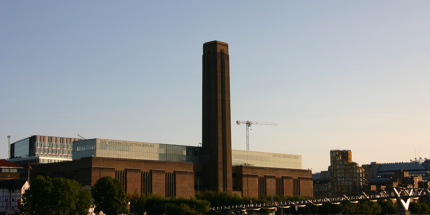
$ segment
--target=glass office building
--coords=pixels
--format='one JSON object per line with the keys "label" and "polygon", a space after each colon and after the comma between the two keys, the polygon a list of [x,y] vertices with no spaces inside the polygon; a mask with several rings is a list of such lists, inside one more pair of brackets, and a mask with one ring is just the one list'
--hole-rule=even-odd
{"label": "glass office building", "polygon": [[11,144],[10,149],[9,161],[23,165],[29,163],[52,163],[64,161],[72,161],[72,156],[73,142],[80,139],[74,138],[59,137],[47,136],[35,135],[30,137],[20,140]]}
{"label": "glass office building", "polygon": [[[170,161],[189,162],[198,163],[200,147],[155,143],[130,141],[103,139],[98,138],[92,139],[84,139],[48,136],[34,135],[11,144],[11,149],[9,161],[24,165],[28,163],[52,163],[66,161],[77,160],[84,157],[99,157],[129,159],[149,160]],[[302,155],[297,155],[261,152],[236,150],[232,150],[232,162],[233,166],[238,166],[243,165],[259,167],[279,168],[302,169]]]}
{"label": "glass office building", "polygon": [[142,142],[128,141],[104,139],[100,139],[95,139],[80,140],[74,143],[73,148],[73,160],[77,160],[86,157],[98,157],[111,158],[132,159],[165,161],[170,161],[189,162],[198,163],[199,159],[198,153],[199,147],[165,144]]}

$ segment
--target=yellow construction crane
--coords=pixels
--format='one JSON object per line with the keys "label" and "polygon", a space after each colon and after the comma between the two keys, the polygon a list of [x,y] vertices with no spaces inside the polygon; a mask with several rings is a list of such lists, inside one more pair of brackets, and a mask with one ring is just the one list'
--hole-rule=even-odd
{"label": "yellow construction crane", "polygon": [[249,127],[251,127],[251,125],[262,125],[277,126],[277,123],[271,122],[267,122],[249,121],[250,120],[244,121],[239,120],[235,122],[238,125],[242,124],[246,124],[246,150],[249,151]]}

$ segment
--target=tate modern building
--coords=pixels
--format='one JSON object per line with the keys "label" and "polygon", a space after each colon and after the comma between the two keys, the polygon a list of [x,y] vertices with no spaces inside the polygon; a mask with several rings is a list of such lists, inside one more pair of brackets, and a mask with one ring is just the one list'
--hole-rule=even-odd
{"label": "tate modern building", "polygon": [[110,176],[121,181],[127,193],[132,194],[136,192],[151,194],[156,194],[168,197],[191,197],[198,191],[209,190],[231,192],[244,196],[264,196],[275,195],[292,196],[296,195],[313,196],[313,183],[311,170],[302,170],[302,157],[297,155],[235,150],[231,149],[230,89],[228,44],[220,41],[213,41],[203,44],[203,59],[202,86],[203,90],[202,113],[202,146],[188,146],[169,144],[104,139],[100,138],[84,139],[35,135],[10,144],[10,161],[22,164],[31,163],[33,168],[31,177],[42,175],[54,177],[64,177],[74,179],[85,185],[94,185],[99,178],[106,176]]}

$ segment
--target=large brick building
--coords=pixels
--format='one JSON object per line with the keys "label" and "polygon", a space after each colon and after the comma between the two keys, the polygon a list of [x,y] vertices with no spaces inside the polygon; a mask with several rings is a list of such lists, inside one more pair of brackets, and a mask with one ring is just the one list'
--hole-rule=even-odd
{"label": "large brick building", "polygon": [[73,161],[37,165],[33,166],[32,177],[39,175],[47,175],[53,177],[64,177],[76,180],[85,185],[94,185],[98,179],[108,176],[118,179],[122,184],[127,193],[132,194],[136,192],[139,193],[154,194],[169,197],[189,197],[194,195],[194,177],[193,164],[186,162],[155,161],[147,160],[138,160],[109,158],[88,157]]}
{"label": "large brick building", "polygon": [[[199,155],[201,147],[184,146],[154,143],[99,139],[79,140],[73,143],[73,161],[69,161],[34,165],[31,174],[32,179],[38,175],[47,175],[53,177],[64,177],[74,179],[85,185],[94,185],[99,178],[109,176],[117,179],[122,182],[123,186],[127,193],[131,194],[136,193],[156,194],[168,197],[188,197],[193,196],[195,192],[207,189],[204,173],[209,168],[200,163]],[[246,151],[232,150],[232,173],[230,177],[232,181],[232,187],[231,191],[242,196],[262,196],[275,195],[292,196],[297,195],[312,196],[313,187],[311,175],[311,171],[301,169],[301,156],[273,153],[249,152],[250,156],[245,162],[242,158]]]}
{"label": "large brick building", "polygon": [[[106,176],[111,176],[121,181],[127,193],[131,194],[135,192],[142,193],[157,194],[170,197],[186,197],[193,196],[197,190],[211,190],[233,192],[243,196],[294,195],[313,196],[312,170],[301,170],[301,156],[271,153],[235,151],[231,147],[230,90],[228,44],[220,41],[211,41],[203,45],[203,64],[202,147],[183,146],[153,143],[101,139],[75,140],[69,145],[70,138],[37,136],[12,144],[11,151],[22,156],[18,158],[11,156],[11,160],[16,159],[25,162],[26,153],[31,157],[44,156],[44,160],[49,160],[49,155],[64,156],[63,158],[73,160],[63,162],[43,164],[34,167],[32,176],[41,175],[64,177],[75,179],[85,185],[94,185],[99,178]],[[68,152],[72,145],[72,159]],[[245,153],[247,158],[246,163],[242,163]],[[20,151],[14,148],[19,145]],[[29,150],[24,149],[28,144]],[[57,140],[63,140],[56,144]]]}

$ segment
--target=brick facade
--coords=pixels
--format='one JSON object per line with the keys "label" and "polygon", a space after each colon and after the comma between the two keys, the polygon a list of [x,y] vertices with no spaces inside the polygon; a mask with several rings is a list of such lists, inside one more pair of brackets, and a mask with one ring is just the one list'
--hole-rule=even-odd
{"label": "brick facade", "polygon": [[53,177],[65,177],[79,181],[81,184],[93,186],[100,178],[107,176],[118,179],[122,183],[125,190],[128,194],[141,193],[153,194],[170,197],[190,197],[195,195],[194,186],[194,177],[193,164],[186,162],[171,162],[159,161],[137,160],[102,158],[89,157],[74,161],[46,164],[35,165],[31,175],[33,179],[38,175],[45,175]]}
{"label": "brick facade", "polygon": [[242,191],[242,196],[268,196],[273,195],[290,196],[299,195],[313,197],[313,183],[311,170],[291,169],[258,167],[246,166],[237,166],[233,168],[234,176],[234,189]]}

